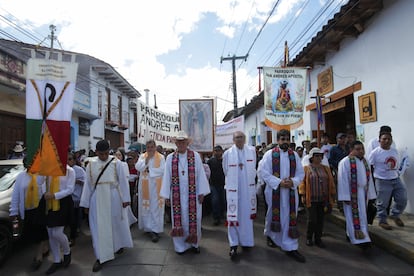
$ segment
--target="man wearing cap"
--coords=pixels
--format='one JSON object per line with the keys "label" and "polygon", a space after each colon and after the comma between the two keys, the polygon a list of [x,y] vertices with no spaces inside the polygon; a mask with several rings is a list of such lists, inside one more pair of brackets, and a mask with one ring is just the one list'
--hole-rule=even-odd
{"label": "man wearing cap", "polygon": [[265,198],[269,207],[266,214],[265,229],[265,235],[269,237],[273,243],[280,247],[290,257],[301,263],[307,262],[305,258],[298,250],[298,242],[299,234],[297,226],[297,218],[298,196],[297,188],[304,177],[304,171],[299,157],[296,152],[289,149],[290,133],[287,129],[283,129],[277,132],[277,138],[278,146],[271,150],[265,153],[261,162],[259,163],[258,174],[266,182]]}
{"label": "man wearing cap", "polygon": [[132,248],[133,244],[129,224],[127,211],[126,207],[130,205],[130,197],[128,179],[121,161],[114,157],[109,155],[109,143],[105,140],[101,140],[96,145],[96,151],[97,157],[91,157],[86,169],[86,178],[81,197],[80,206],[85,208],[89,215],[89,224],[91,232],[94,251],[97,260],[95,262],[93,266],[93,272],[99,271],[102,267],[103,263],[108,261],[114,259],[114,253],[122,253],[124,247],[128,247]]}
{"label": "man wearing cap", "polygon": [[206,176],[201,158],[198,153],[188,149],[191,139],[184,131],[179,131],[176,137],[174,137],[174,141],[177,147],[176,151],[168,155],[166,159],[163,180],[160,193],[160,196],[167,199],[166,204],[171,204],[171,212],[172,226],[171,235],[173,239],[174,247],[177,254],[182,254],[189,249],[196,254],[200,253],[199,243],[201,238],[202,205],[205,195],[210,193],[209,183]]}
{"label": "man wearing cap", "polygon": [[209,165],[211,173],[210,178],[211,199],[212,203],[212,210],[214,222],[215,226],[219,225],[222,218],[224,214],[225,208],[225,192],[224,188],[225,182],[225,178],[222,164],[223,160],[222,156],[223,152],[222,146],[218,145],[214,147],[213,157],[208,160],[207,164]]}
{"label": "man wearing cap", "polygon": [[237,255],[237,249],[240,244],[246,251],[254,245],[253,219],[256,219],[256,190],[255,186],[256,170],[256,153],[255,148],[245,144],[246,138],[243,132],[238,131],[233,134],[233,139],[234,145],[224,153],[223,160],[223,169],[225,176],[225,184],[227,204],[227,219],[226,223],[228,227],[228,238],[230,245],[230,256],[233,261]]}
{"label": "man wearing cap", "polygon": [[347,146],[347,142],[346,137],[348,136],[344,133],[338,133],[336,137],[337,143],[336,145],[331,148],[330,153],[329,162],[330,166],[336,170],[338,169],[338,165],[340,161],[341,160],[349,154],[349,149]]}
{"label": "man wearing cap", "polygon": [[165,166],[165,160],[163,155],[156,150],[157,146],[154,140],[150,140],[146,142],[146,152],[140,156],[135,166],[140,175],[138,186],[138,224],[139,228],[150,234],[152,242],[158,242],[160,233],[164,232],[164,199],[160,197],[160,192]]}
{"label": "man wearing cap", "polygon": [[364,157],[364,147],[361,141],[354,141],[351,145],[351,151],[350,155],[344,158],[339,162],[338,175],[338,200],[343,202],[343,209],[346,220],[346,234],[352,244],[358,245],[364,250],[369,248],[371,243],[368,231],[367,214],[367,200],[376,199],[376,194],[372,179],[370,168]]}

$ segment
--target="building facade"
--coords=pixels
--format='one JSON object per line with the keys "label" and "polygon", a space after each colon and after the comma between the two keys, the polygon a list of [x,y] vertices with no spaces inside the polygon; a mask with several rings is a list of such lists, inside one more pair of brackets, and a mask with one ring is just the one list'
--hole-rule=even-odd
{"label": "building facade", "polygon": [[0,44],[0,98],[0,122],[2,126],[0,130],[0,159],[4,159],[17,142],[25,143],[27,136],[25,125],[26,97],[25,93],[26,75],[26,64],[31,55],[31,49],[36,49],[35,53],[37,58],[45,58],[45,53],[50,54],[53,59],[59,54],[63,56],[62,60],[69,59],[71,54],[76,54],[76,61],[78,65],[78,70],[74,104],[72,113],[70,142],[73,150],[85,149],[87,153],[90,149],[94,150],[96,142],[102,139],[110,140],[111,148],[115,149],[119,147],[128,148],[136,139],[137,128],[136,105],[136,99],[142,95],[110,65],[96,58],[86,55],[55,50],[51,53],[49,49],[23,43],[1,39]]}

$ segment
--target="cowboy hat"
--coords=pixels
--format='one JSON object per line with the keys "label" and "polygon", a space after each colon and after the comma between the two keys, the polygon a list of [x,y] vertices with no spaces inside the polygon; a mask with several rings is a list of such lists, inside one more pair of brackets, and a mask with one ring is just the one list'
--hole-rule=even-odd
{"label": "cowboy hat", "polygon": [[14,152],[19,153],[24,151],[25,150],[22,145],[19,144],[15,145],[15,146],[13,150]]}
{"label": "cowboy hat", "polygon": [[192,140],[187,134],[185,131],[181,130],[180,130],[176,136],[172,138],[173,142],[187,140],[189,142],[193,141]]}
{"label": "cowboy hat", "polygon": [[309,153],[310,158],[314,157],[315,154],[318,154],[323,155],[324,153],[323,151],[316,147],[314,148],[312,148]]}

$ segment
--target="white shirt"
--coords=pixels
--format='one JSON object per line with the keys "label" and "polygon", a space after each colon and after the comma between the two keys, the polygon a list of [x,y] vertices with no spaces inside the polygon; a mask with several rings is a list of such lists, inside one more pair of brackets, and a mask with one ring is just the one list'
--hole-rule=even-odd
{"label": "white shirt", "polygon": [[391,148],[388,150],[383,149],[380,147],[378,147],[373,150],[369,156],[368,161],[374,168],[374,177],[376,178],[389,180],[398,178],[399,176],[398,170],[399,166],[399,156],[398,152],[395,148]]}

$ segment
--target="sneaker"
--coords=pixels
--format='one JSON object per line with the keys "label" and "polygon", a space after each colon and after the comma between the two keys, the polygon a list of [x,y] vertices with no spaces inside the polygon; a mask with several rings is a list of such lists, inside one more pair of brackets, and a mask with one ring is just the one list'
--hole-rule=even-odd
{"label": "sneaker", "polygon": [[403,222],[399,217],[395,217],[391,216],[390,218],[394,221],[396,225],[400,227],[404,227],[404,223]]}
{"label": "sneaker", "polygon": [[386,222],[380,222],[379,225],[380,227],[386,230],[392,230],[392,227]]}
{"label": "sneaker", "polygon": [[237,251],[237,246],[232,246],[230,249],[229,255],[231,260],[234,261],[235,261],[236,258],[238,254]]}

